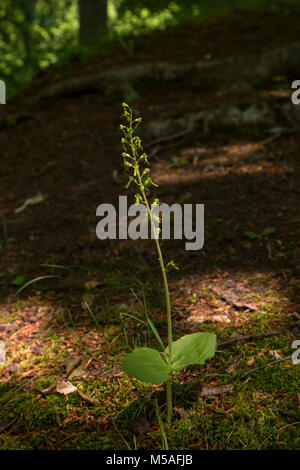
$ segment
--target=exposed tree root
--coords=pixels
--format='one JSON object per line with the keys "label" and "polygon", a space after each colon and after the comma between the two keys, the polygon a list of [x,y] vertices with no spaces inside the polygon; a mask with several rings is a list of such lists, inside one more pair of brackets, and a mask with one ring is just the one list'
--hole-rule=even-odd
{"label": "exposed tree root", "polygon": [[263,53],[212,61],[200,61],[195,63],[183,64],[163,62],[143,64],[93,75],[77,77],[59,82],[43,90],[34,97],[32,103],[45,98],[49,99],[64,96],[72,96],[87,93],[102,93],[109,96],[119,96],[123,98],[136,95],[139,88],[145,81],[150,83],[157,82],[181,82],[193,89],[216,89],[221,93],[241,91],[245,91],[255,87],[264,85],[273,77],[281,74],[295,76],[299,69],[300,63],[300,43],[295,43],[289,46],[277,48]]}
{"label": "exposed tree root", "polygon": [[283,132],[296,128],[300,125],[300,106],[296,106],[289,102],[280,105],[276,103],[266,101],[258,104],[237,105],[209,110],[201,111],[197,113],[190,113],[177,118],[167,120],[150,122],[144,131],[146,135],[157,138],[165,136],[183,134],[191,132],[199,131],[205,135],[208,135],[216,131],[221,132],[234,131],[251,133],[252,132],[270,132],[274,133]]}
{"label": "exposed tree root", "polygon": [[[280,47],[264,53],[212,61],[201,61],[196,63],[184,64],[162,62],[137,65],[118,70],[108,71],[95,75],[78,77],[62,81],[42,90],[34,96],[28,104],[28,108],[22,113],[12,116],[4,116],[0,123],[0,127],[4,127],[37,117],[29,111],[31,105],[43,100],[89,93],[100,93],[104,95],[124,100],[137,96],[139,89],[157,82],[164,83],[177,82],[193,90],[215,89],[218,94],[237,92],[244,92],[252,88],[263,86],[275,76],[282,74],[288,76],[295,77],[300,67],[300,43],[296,43],[287,47]],[[205,135],[215,130],[242,130],[261,129],[270,130],[283,123],[289,128],[298,126],[300,121],[300,106],[293,106],[290,102],[283,105],[275,105],[269,102],[258,104],[224,107],[211,110],[203,110],[198,113],[191,113],[176,119],[150,123],[146,133],[156,138],[160,138],[174,134],[191,132],[201,128]]]}

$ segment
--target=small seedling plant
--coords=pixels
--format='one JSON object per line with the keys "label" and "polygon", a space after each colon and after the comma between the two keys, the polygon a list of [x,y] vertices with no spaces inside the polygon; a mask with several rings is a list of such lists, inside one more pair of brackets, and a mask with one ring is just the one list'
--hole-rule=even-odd
{"label": "small seedling plant", "polygon": [[131,184],[136,185],[137,191],[135,198],[136,204],[143,204],[150,222],[153,233],[157,235],[154,237],[163,281],[166,309],[166,318],[168,334],[168,345],[165,347],[151,319],[147,316],[148,322],[161,348],[161,352],[155,349],[147,347],[138,348],[126,356],[122,363],[122,371],[134,377],[143,382],[154,384],[166,384],[167,406],[167,423],[171,424],[172,414],[172,373],[181,371],[188,366],[195,364],[202,364],[208,359],[214,356],[216,349],[216,334],[202,332],[186,335],[173,342],[171,307],[170,295],[167,277],[167,267],[177,267],[173,261],[165,265],[159,241],[159,231],[155,222],[155,216],[150,207],[161,203],[157,198],[150,205],[149,201],[151,188],[156,185],[150,177],[150,169],[147,154],[143,151],[141,139],[134,133],[141,122],[141,118],[134,119],[131,108],[125,103],[123,103],[124,116],[126,124],[120,126],[123,136],[121,141],[124,149],[123,156],[125,169],[130,174],[126,185],[127,189]]}
{"label": "small seedling plant", "polygon": [[269,236],[277,230],[273,227],[267,227],[267,228],[263,230],[260,234],[258,234],[252,231],[246,231],[245,234],[249,239],[254,240],[268,240]]}

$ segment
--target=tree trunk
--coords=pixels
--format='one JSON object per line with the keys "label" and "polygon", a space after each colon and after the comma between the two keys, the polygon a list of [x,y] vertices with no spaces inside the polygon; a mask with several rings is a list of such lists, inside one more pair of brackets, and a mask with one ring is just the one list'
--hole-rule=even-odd
{"label": "tree trunk", "polygon": [[35,18],[36,0],[23,0],[19,3],[24,16],[24,21],[21,25],[21,31],[23,36],[25,55],[25,63],[27,67],[31,67],[33,59],[33,46],[32,29]]}
{"label": "tree trunk", "polygon": [[85,46],[96,46],[101,40],[106,31],[107,21],[107,0],[78,0],[80,22],[79,37],[79,41],[80,45]]}

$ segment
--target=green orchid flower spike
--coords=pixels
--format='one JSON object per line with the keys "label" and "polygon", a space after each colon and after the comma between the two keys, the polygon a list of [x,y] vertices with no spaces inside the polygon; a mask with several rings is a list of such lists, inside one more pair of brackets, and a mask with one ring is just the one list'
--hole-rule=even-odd
{"label": "green orchid flower spike", "polygon": [[[167,268],[172,267],[178,269],[173,260],[165,267],[158,237],[154,237],[159,260],[163,283],[165,296],[168,337],[168,344],[165,348],[150,318],[148,321],[163,350],[160,352],[152,348],[145,347],[136,349],[125,358],[122,363],[122,370],[129,375],[133,376],[143,382],[154,384],[166,383],[167,401],[167,423],[171,424],[172,414],[172,374],[181,370],[193,364],[202,364],[208,359],[214,356],[216,349],[216,335],[202,332],[186,335],[174,342],[172,332],[171,304],[167,276]],[[144,204],[153,230],[155,230],[154,219],[148,199],[152,187],[157,186],[151,179],[148,158],[142,147],[141,139],[134,134],[141,122],[141,118],[134,119],[131,108],[127,104],[123,103],[124,115],[126,125],[119,126],[123,133],[122,144],[124,149],[123,156],[125,169],[129,174],[127,188],[132,184],[136,184],[137,190],[135,197],[136,203]],[[160,203],[156,198],[154,205]]]}

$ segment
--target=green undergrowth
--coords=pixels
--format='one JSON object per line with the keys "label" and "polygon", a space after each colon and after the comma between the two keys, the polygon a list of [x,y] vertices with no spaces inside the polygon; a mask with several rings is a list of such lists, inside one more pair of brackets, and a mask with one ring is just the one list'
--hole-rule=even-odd
{"label": "green undergrowth", "polygon": [[[132,342],[139,331],[141,345],[155,345],[155,338],[144,336],[129,319],[125,323],[129,344],[125,342],[124,323],[116,319],[114,325],[100,325],[100,330],[91,318],[86,330],[74,323],[71,331],[45,319],[45,332],[41,330],[36,339],[44,343],[44,354],[40,357],[29,353],[27,344],[17,346],[8,361],[7,365],[19,359],[21,370],[11,376],[10,381],[0,385],[0,423],[9,422],[13,417],[12,412],[21,414],[19,420],[6,432],[0,434],[0,449],[7,449],[157,449],[161,448],[161,435],[153,403],[157,400],[162,418],[165,413],[162,387],[152,387],[138,382],[119,373],[118,364],[132,346]],[[242,377],[244,372],[272,361],[276,358],[291,355],[293,351],[291,347],[294,337],[288,329],[286,314],[281,311],[278,293],[272,292],[265,299],[265,316],[269,319],[250,317],[243,327],[231,325],[227,326],[207,322],[195,330],[215,332],[219,338],[229,338],[233,335],[250,334],[271,329],[281,329],[283,334],[237,342],[218,348],[216,355],[203,370],[195,366],[189,371],[176,379],[174,389],[175,417],[167,436],[170,449],[299,449],[299,389],[300,381],[299,366],[287,361],[272,365]],[[96,399],[96,404],[88,403],[75,393],[65,396],[54,392],[44,398],[38,391],[52,386],[65,372],[64,362],[70,353],[84,357],[85,361],[92,359],[91,364],[100,364],[103,372],[115,369],[115,373],[74,378],[70,381],[89,397]],[[232,391],[214,397],[202,397],[201,392],[204,385],[217,387],[232,384]],[[146,433],[135,436],[132,429],[133,424],[139,417],[146,417],[150,427]],[[222,372],[241,354],[245,355],[235,369],[222,375],[211,376]],[[89,348],[86,339],[91,332],[98,337],[101,347]],[[27,377],[20,378],[25,371],[33,372]],[[211,296],[211,292],[207,290],[201,293]]]}

